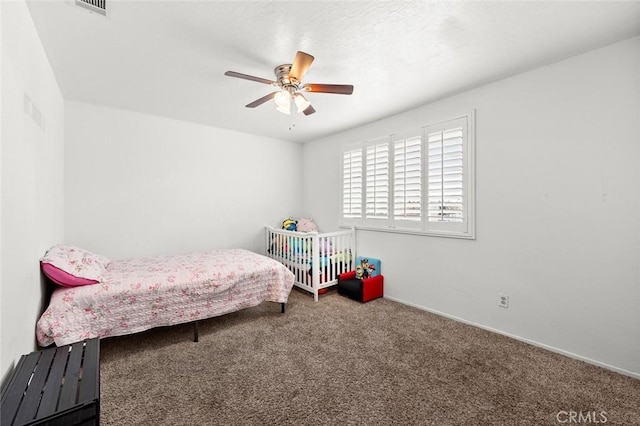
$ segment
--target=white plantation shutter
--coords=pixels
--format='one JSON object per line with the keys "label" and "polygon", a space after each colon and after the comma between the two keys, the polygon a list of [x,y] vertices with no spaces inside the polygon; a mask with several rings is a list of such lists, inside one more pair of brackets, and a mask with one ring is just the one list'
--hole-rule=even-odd
{"label": "white plantation shutter", "polygon": [[371,219],[387,219],[389,214],[389,143],[381,143],[366,147],[366,190],[365,194],[366,218]]}
{"label": "white plantation shutter", "polygon": [[422,139],[419,135],[411,138],[398,140],[394,142],[393,202],[393,219],[397,221],[408,221],[419,222],[422,217],[422,207]]}
{"label": "white plantation shutter", "polygon": [[426,127],[427,166],[427,199],[426,207],[428,220],[426,226],[428,231],[439,232],[446,232],[461,236],[472,235],[472,222],[468,217],[471,210],[469,205],[473,198],[471,194],[473,178],[472,165],[467,159],[471,157],[465,150],[471,151],[472,147],[469,142],[469,116]]}
{"label": "white plantation shutter", "polygon": [[462,127],[455,127],[428,133],[427,138],[428,142],[428,216],[430,222],[462,222],[463,218],[463,131]]}
{"label": "white plantation shutter", "polygon": [[343,218],[362,218],[362,174],[363,170],[362,157],[362,149],[346,151],[343,155]]}
{"label": "white plantation shutter", "polygon": [[475,142],[474,131],[476,114],[472,111],[455,119],[420,128],[406,129],[398,135],[361,144],[343,152],[343,187],[342,224],[368,229],[463,238],[475,238],[474,220],[475,208],[475,165],[474,158]]}

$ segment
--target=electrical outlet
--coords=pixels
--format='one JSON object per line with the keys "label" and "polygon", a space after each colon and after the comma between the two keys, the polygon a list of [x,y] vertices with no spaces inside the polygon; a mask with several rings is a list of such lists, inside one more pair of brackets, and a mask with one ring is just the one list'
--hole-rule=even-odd
{"label": "electrical outlet", "polygon": [[499,294],[498,306],[500,307],[507,308],[509,307],[509,296],[501,293],[502,294]]}

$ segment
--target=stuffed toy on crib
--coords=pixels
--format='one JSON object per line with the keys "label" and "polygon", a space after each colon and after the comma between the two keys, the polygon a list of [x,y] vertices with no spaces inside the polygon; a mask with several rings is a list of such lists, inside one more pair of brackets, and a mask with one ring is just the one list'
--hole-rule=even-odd
{"label": "stuffed toy on crib", "polygon": [[297,229],[297,224],[298,222],[291,217],[289,217],[282,222],[282,229],[284,229],[290,231],[296,231]]}

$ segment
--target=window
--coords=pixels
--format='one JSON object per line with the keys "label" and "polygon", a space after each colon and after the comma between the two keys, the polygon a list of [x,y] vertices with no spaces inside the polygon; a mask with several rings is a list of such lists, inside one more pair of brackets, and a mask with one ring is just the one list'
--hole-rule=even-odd
{"label": "window", "polygon": [[474,238],[474,113],[471,112],[458,118],[408,131],[403,134],[366,142],[343,152],[343,178],[342,223],[365,229],[426,234],[467,238]]}

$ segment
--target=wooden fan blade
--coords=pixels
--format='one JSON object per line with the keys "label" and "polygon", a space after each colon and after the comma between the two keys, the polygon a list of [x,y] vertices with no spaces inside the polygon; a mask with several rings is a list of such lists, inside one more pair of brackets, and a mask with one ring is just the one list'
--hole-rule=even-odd
{"label": "wooden fan blade", "polygon": [[305,84],[302,89],[307,92],[324,93],[328,93],[350,95],[353,93],[353,85],[344,85],[322,84]]}
{"label": "wooden fan blade", "polygon": [[251,103],[246,105],[247,108],[254,108],[274,98],[274,97],[278,92],[276,91],[262,97],[256,100]]}
{"label": "wooden fan blade", "polygon": [[314,108],[310,105],[302,112],[306,115],[309,115],[314,113],[316,112]]}
{"label": "wooden fan blade", "polygon": [[291,69],[289,73],[289,78],[295,79],[299,82],[301,82],[304,76],[313,62],[314,58],[313,56],[301,51],[298,51],[294,59]]}
{"label": "wooden fan blade", "polygon": [[271,85],[276,84],[276,82],[271,80],[266,79],[245,74],[240,73],[232,71],[229,71],[225,72],[226,77],[227,76],[239,78],[257,82]]}

